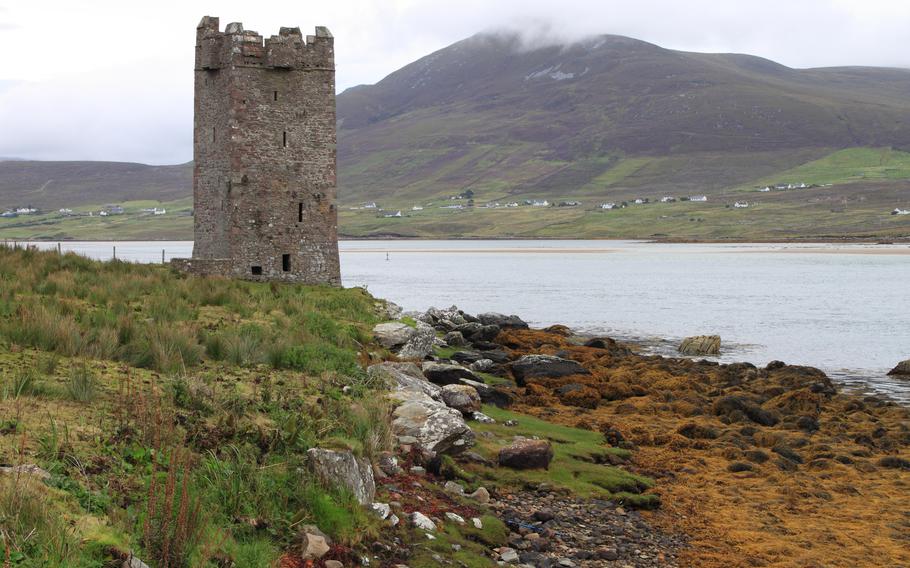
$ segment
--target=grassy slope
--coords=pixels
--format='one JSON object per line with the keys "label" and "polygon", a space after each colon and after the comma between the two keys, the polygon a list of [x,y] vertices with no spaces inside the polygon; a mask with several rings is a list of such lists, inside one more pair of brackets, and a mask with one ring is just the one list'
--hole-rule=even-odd
{"label": "grassy slope", "polygon": [[[210,566],[205,557],[231,558],[239,566],[269,566],[291,543],[299,523],[315,521],[341,543],[354,543],[375,532],[370,518],[346,495],[323,490],[302,472],[304,451],[315,444],[348,447],[368,456],[389,444],[384,404],[361,383],[347,396],[339,388],[362,375],[359,352],[374,321],[375,301],[361,290],[264,285],[215,279],[183,279],[163,267],[93,262],[74,256],[0,249],[0,465],[36,463],[52,474],[46,484],[29,476],[0,476],[0,511],[13,566],[101,566],[132,549],[153,565],[161,565],[166,534],[173,566]],[[151,513],[145,501],[154,494],[161,504],[170,490],[174,504]]]}

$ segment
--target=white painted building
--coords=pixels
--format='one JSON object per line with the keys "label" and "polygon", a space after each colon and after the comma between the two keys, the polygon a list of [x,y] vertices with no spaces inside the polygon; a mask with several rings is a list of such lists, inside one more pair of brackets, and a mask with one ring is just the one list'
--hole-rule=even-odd
{"label": "white painted building", "polygon": [[704,195],[698,195],[696,196],[691,196],[690,195],[689,200],[695,202],[706,202],[708,198]]}
{"label": "white painted building", "polygon": [[738,201],[734,203],[734,208],[748,208],[750,204],[747,202],[742,201]]}

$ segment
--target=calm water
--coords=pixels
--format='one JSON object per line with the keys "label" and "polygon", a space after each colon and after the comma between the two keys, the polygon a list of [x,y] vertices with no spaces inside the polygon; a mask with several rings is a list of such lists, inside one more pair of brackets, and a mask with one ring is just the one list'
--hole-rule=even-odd
{"label": "calm water", "polygon": [[[682,336],[700,334],[721,334],[725,351],[721,360],[747,360],[760,365],[774,359],[820,367],[838,380],[868,391],[886,392],[903,401],[910,401],[910,380],[889,379],[885,372],[910,354],[910,247],[873,245],[661,244],[621,241],[346,241],[341,244],[342,275],[345,286],[365,286],[374,294],[415,310],[456,304],[468,312],[498,311],[518,314],[535,326],[562,323],[579,330],[638,340],[658,352],[669,353]],[[62,248],[104,260],[111,257],[116,244],[118,258],[146,262],[160,262],[162,248],[166,258],[190,255],[190,242],[63,243]]]}

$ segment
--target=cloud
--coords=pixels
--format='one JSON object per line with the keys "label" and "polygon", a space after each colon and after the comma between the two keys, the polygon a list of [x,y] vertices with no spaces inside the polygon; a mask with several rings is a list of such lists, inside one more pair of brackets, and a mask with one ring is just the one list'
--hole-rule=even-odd
{"label": "cloud", "polygon": [[15,82],[0,91],[0,155],[53,160],[92,160],[135,161],[160,164],[185,162],[192,157],[192,76],[176,75],[169,66],[144,65],[135,67],[109,69],[102,72],[67,76],[52,80],[37,82]]}

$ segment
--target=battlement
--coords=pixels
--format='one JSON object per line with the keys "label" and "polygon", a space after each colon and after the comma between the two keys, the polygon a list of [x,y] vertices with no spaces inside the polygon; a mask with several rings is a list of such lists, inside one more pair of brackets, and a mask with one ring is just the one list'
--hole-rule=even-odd
{"label": "battlement", "polygon": [[204,16],[197,26],[196,70],[213,70],[234,66],[258,67],[274,69],[321,69],[334,68],[334,38],[326,27],[316,26],[314,35],[303,36],[299,27],[281,27],[278,34],[266,39],[255,31],[245,30],[240,22],[229,23],[221,32],[218,17]]}

